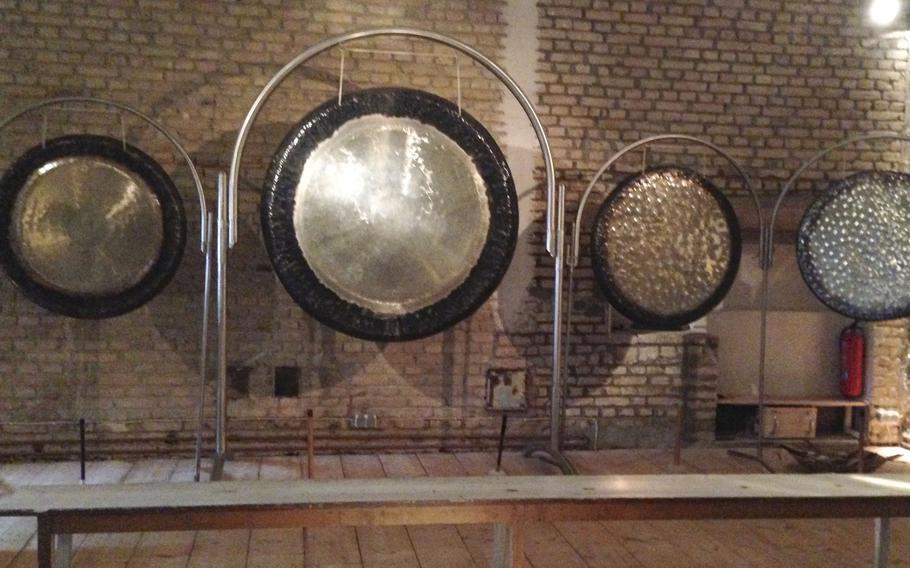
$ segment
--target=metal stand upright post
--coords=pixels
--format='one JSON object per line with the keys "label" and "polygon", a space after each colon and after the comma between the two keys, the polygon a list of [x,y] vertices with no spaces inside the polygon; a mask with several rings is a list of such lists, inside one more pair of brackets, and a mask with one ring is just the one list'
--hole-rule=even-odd
{"label": "metal stand upright post", "polygon": [[[212,244],[214,225],[214,216],[210,213],[206,219],[206,241],[204,253],[204,276],[202,316],[201,347],[200,357],[202,369],[207,369],[210,309],[212,256]],[[205,409],[207,373],[203,372],[200,378],[200,388],[197,412],[197,425],[195,454],[194,481],[198,482],[201,478],[201,467],[204,423],[205,419]]]}
{"label": "metal stand upright post", "polygon": [[552,360],[550,398],[550,438],[548,446],[531,446],[525,449],[524,455],[537,457],[557,467],[565,474],[578,474],[571,462],[562,453],[562,431],[563,391],[562,381],[563,313],[563,299],[565,256],[565,185],[558,185],[556,211],[556,245],[554,259],[553,324],[552,341]]}
{"label": "metal stand upright post", "polygon": [[221,172],[218,176],[216,218],[216,325],[217,332],[216,351],[215,452],[211,477],[213,481],[222,480],[227,448],[226,432],[227,410],[227,362],[226,358],[227,310],[226,305],[227,283],[227,254],[230,243],[229,235],[232,231],[233,216],[228,212],[234,210],[230,201],[233,196],[227,187],[225,174]]}

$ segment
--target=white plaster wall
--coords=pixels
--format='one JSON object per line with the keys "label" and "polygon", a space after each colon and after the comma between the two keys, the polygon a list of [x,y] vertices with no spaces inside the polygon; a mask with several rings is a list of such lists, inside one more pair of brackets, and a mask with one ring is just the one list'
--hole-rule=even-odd
{"label": "white plaster wall", "polygon": [[[774,262],[769,277],[769,312],[767,328],[768,349],[766,383],[768,396],[809,397],[838,396],[838,338],[842,327],[851,324],[850,320],[830,311],[813,296],[803,281],[796,263],[794,246],[779,243],[775,248]],[[718,357],[719,361],[718,394],[722,396],[745,396],[757,394],[760,335],[760,288],[761,272],[758,267],[758,245],[745,245],[739,276],[722,306],[708,317],[708,332],[719,339]]]}
{"label": "white plaster wall", "polygon": [[[532,283],[534,275],[534,260],[530,243],[530,227],[535,218],[530,206],[535,186],[534,171],[536,166],[542,163],[540,148],[533,127],[524,111],[507,88],[503,85],[503,110],[506,134],[502,140],[503,148],[515,180],[516,190],[519,196],[520,234],[516,252],[498,293],[501,317],[506,330],[516,330],[526,319],[523,309],[528,287]],[[537,101],[538,17],[535,3],[528,0],[509,0],[503,14],[507,27],[503,59],[498,62],[518,84],[534,105]]]}

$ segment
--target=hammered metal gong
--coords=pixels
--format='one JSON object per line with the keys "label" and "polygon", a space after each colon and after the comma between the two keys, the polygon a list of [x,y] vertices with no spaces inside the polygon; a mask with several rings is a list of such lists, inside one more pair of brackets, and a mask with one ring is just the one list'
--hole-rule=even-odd
{"label": "hammered metal gong", "polygon": [[357,92],[320,106],[292,128],[273,158],[263,197],[262,216],[266,245],[278,276],[294,300],[309,313],[330,327],[357,337],[383,341],[407,340],[434,334],[468,316],[491,295],[507,269],[517,238],[517,200],[511,174],[500,150],[481,124],[446,100],[422,91],[384,88]]}
{"label": "hammered metal gong", "polygon": [[835,182],[807,210],[801,222],[797,237],[797,258],[801,273],[810,290],[827,306],[843,315],[857,320],[878,321],[910,316],[910,174],[886,171],[865,171]]}
{"label": "hammered metal gong", "polygon": [[611,304],[622,314],[639,326],[654,329],[673,329],[695,321],[706,314],[721,301],[728,291],[737,272],[741,253],[740,229],[734,211],[728,200],[706,179],[694,172],[676,167],[656,167],[626,179],[608,196],[595,217],[592,233],[592,263],[597,280]]}
{"label": "hammered metal gong", "polygon": [[149,156],[121,141],[99,136],[68,136],[55,139],[30,150],[15,162],[0,181],[0,260],[11,279],[32,300],[51,311],[75,317],[104,318],[122,314],[144,304],[167,284],[179,264],[185,237],[185,220],[179,195],[168,176]]}

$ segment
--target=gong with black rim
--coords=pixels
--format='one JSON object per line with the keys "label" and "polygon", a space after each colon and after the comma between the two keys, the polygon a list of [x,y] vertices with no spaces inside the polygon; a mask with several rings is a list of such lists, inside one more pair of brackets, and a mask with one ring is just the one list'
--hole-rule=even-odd
{"label": "gong with black rim", "polygon": [[100,319],[121,315],[142,306],[162,290],[175,274],[182,256],[186,233],[184,209],[178,191],[164,170],[150,156],[121,140],[95,135],[78,135],[56,138],[30,149],[11,165],[0,181],[0,262],[11,280],[33,302],[55,313],[78,318]]}
{"label": "gong with black rim", "polygon": [[470,115],[443,98],[422,91],[382,87],[353,93],[318,107],[291,129],[275,154],[266,179],[261,210],[265,244],[277,275],[292,298],[307,312],[325,325],[358,338],[381,341],[401,341],[432,335],[468,317],[492,294],[505,274],[514,251],[518,227],[517,195],[507,162],[489,132]]}
{"label": "gong with black rim", "polygon": [[891,171],[864,171],[835,182],[806,210],[798,230],[796,246],[798,264],[804,280],[810,289],[821,302],[838,313],[857,320],[879,321],[910,316],[910,175]]}
{"label": "gong with black rim", "polygon": [[663,166],[652,168],[624,179],[602,204],[594,220],[591,244],[592,263],[597,281],[610,303],[623,315],[640,327],[652,329],[676,329],[703,317],[720,302],[729,290],[737,273],[741,254],[740,228],[733,207],[721,192],[706,179],[695,172],[677,167]]}

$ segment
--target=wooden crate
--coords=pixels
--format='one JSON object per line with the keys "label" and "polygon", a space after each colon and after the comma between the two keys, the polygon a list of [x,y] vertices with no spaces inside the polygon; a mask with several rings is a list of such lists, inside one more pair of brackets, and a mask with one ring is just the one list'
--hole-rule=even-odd
{"label": "wooden crate", "polygon": [[816,407],[788,407],[778,406],[765,408],[764,425],[764,437],[769,438],[815,438],[816,433],[817,411]]}

